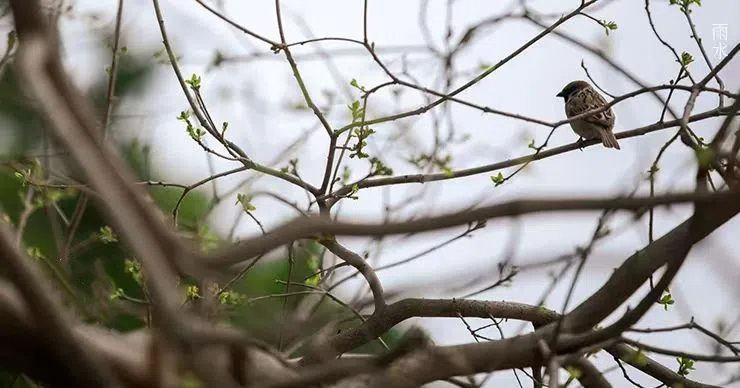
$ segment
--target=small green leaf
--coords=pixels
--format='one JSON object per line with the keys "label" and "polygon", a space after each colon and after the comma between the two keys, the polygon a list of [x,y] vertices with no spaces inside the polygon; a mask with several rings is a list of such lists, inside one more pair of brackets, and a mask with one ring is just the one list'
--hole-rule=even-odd
{"label": "small green leaf", "polygon": [[38,247],[28,247],[26,251],[26,252],[31,258],[36,259],[43,259],[47,258],[45,256]]}
{"label": "small green leaf", "polygon": [[618,26],[617,25],[614,21],[602,20],[601,23],[605,30],[606,35],[609,35],[609,32],[612,30],[617,30]]}
{"label": "small green leaf", "polygon": [[371,165],[371,169],[370,176],[388,176],[393,174],[393,170],[385,165],[380,159],[374,157],[370,159]]}
{"label": "small green leaf", "polygon": [[248,213],[249,212],[256,210],[256,207],[250,202],[252,197],[246,194],[240,193],[238,194],[237,195],[237,200],[235,204],[241,204],[244,211]]}
{"label": "small green leaf", "polygon": [[362,85],[359,84],[357,80],[353,78],[350,83],[351,86],[359,90],[364,93],[368,92],[367,91],[366,88]]}
{"label": "small green leaf", "polygon": [[55,203],[62,199],[63,198],[67,197],[68,194],[66,190],[58,189],[48,189],[46,193],[46,197],[50,202],[51,203]]}
{"label": "small green leaf", "polygon": [[697,6],[701,6],[701,0],[670,0],[669,3],[671,5],[679,5],[680,8],[682,12],[687,13],[691,13],[691,10],[689,8],[691,4],[696,4]]}
{"label": "small green leaf", "polygon": [[667,311],[668,310],[668,306],[673,304],[676,302],[672,299],[672,295],[670,293],[666,293],[657,303],[663,305],[665,310]]}
{"label": "small green leaf", "polygon": [[199,289],[197,285],[188,285],[186,288],[186,296],[187,300],[195,300],[199,298],[200,298]]}
{"label": "small green leaf", "polygon": [[690,372],[691,370],[695,370],[694,364],[696,363],[692,360],[688,358],[682,357],[678,357],[680,358],[676,358],[676,359],[679,364],[679,369],[677,373],[683,376],[687,376]]}
{"label": "small green leaf", "polygon": [[297,168],[298,159],[296,158],[294,159],[290,159],[288,163],[288,166],[281,167],[280,171],[284,173],[295,175],[297,176],[298,175]]}
{"label": "small green leaf", "polygon": [[347,196],[347,197],[355,200],[359,199],[359,197],[355,195],[359,190],[359,188],[358,184],[353,184],[350,192]]}
{"label": "small green leaf", "polygon": [[502,173],[500,172],[497,173],[499,174],[490,177],[491,181],[495,184],[495,187],[497,187],[502,184],[504,183],[505,179]]}
{"label": "small green leaf", "polygon": [[356,100],[351,103],[348,107],[351,113],[353,123],[361,120],[364,115],[364,110],[361,105],[359,101],[360,100]]}
{"label": "small green leaf", "polygon": [[628,357],[625,361],[632,365],[637,366],[643,366],[647,365],[648,361],[647,357],[644,353],[642,349],[637,349],[635,353],[630,357]]}
{"label": "small green leaf", "polygon": [[246,298],[242,295],[234,291],[225,291],[218,294],[219,303],[226,305],[237,305],[243,303],[244,299]]}
{"label": "small green leaf", "polygon": [[575,379],[579,379],[582,375],[582,373],[578,368],[571,366],[566,366],[566,370],[571,377]]}
{"label": "small green leaf", "polygon": [[369,157],[369,154],[364,152],[364,148],[367,144],[366,140],[376,132],[371,127],[364,126],[354,130],[352,136],[357,136],[357,143],[352,146],[352,151],[349,156],[352,158],[364,159]]}
{"label": "small green leaf", "polygon": [[201,142],[203,137],[206,133],[204,129],[200,128],[196,128],[189,123],[188,124],[186,128],[186,131],[190,137],[194,140],[198,142]]}
{"label": "small green leaf", "polygon": [[305,285],[313,287],[317,286],[321,280],[321,273],[316,272],[316,274],[312,276],[305,280]]}
{"label": "small green leaf", "polygon": [[125,295],[123,290],[122,288],[118,288],[109,296],[109,300],[111,301],[120,299],[123,295]]}
{"label": "small green leaf", "polygon": [[709,147],[699,147],[695,152],[698,164],[704,168],[710,168],[715,159],[715,155],[713,150]]}
{"label": "small green leaf", "polygon": [[190,79],[183,81],[188,85],[189,85],[191,89],[196,90],[200,89],[201,83],[201,77],[193,73]]}
{"label": "small green leaf", "polygon": [[130,273],[136,282],[141,285],[143,284],[143,275],[142,271],[141,264],[137,261],[126,259],[124,262],[126,272]]}
{"label": "small green leaf", "polygon": [[110,227],[111,226],[105,226],[101,227],[97,235],[98,239],[105,244],[109,244],[117,242],[118,240],[117,238]]}

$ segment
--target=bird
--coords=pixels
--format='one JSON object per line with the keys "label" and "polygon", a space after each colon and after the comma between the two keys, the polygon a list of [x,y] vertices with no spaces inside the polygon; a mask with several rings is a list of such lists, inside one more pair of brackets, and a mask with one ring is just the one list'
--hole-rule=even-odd
{"label": "bird", "polygon": [[[599,112],[570,122],[571,127],[576,134],[580,136],[579,143],[589,139],[600,139],[606,148],[614,148],[619,150],[620,146],[612,131],[615,123],[615,115],[611,108]],[[607,103],[603,96],[592,87],[588,82],[581,80],[577,80],[569,83],[557,94],[557,97],[563,97],[565,104],[565,111],[566,115],[569,119],[582,113],[604,107]]]}

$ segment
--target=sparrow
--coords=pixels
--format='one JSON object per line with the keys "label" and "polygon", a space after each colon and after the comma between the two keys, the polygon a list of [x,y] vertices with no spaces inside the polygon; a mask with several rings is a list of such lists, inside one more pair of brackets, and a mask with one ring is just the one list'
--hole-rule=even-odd
{"label": "sparrow", "polygon": [[[606,148],[615,148],[619,150],[620,148],[616,138],[612,132],[615,121],[615,115],[611,108],[602,111],[574,121],[570,122],[571,127],[576,134],[580,136],[578,143],[582,143],[584,139],[600,139]],[[563,97],[565,104],[565,112],[567,117],[570,118],[591,110],[597,109],[606,105],[606,101],[588,82],[581,80],[577,80],[569,83],[557,94],[557,97]]]}

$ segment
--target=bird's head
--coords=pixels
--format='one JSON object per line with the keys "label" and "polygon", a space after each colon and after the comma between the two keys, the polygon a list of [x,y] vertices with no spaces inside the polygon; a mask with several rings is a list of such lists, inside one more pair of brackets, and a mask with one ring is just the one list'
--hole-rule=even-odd
{"label": "bird's head", "polygon": [[589,88],[591,86],[585,81],[581,80],[577,80],[569,83],[555,96],[559,97],[563,97],[567,101],[570,96],[575,93],[585,88]]}

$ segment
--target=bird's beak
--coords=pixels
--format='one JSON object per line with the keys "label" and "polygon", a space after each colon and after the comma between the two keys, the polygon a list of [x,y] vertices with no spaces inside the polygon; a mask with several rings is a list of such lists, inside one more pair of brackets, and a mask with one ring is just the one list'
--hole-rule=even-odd
{"label": "bird's beak", "polygon": [[559,92],[556,96],[559,97],[565,97],[565,95],[564,91]]}

